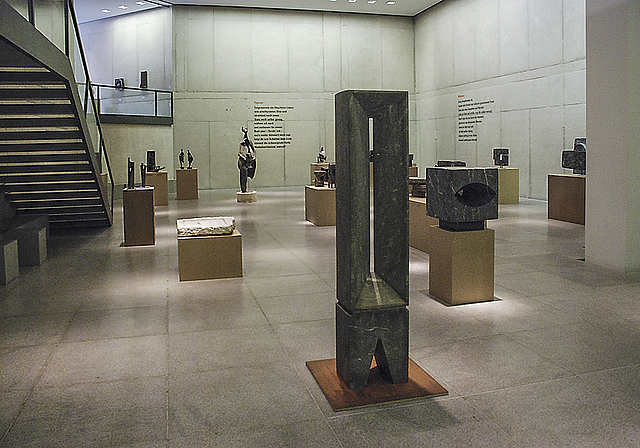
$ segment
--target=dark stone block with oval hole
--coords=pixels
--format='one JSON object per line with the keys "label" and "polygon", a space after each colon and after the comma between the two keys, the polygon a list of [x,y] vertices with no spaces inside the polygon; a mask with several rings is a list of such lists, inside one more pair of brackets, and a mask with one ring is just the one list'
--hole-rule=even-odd
{"label": "dark stone block with oval hole", "polygon": [[498,219],[498,168],[445,168],[435,167],[427,169],[427,215],[440,219],[441,227],[450,230],[481,230],[484,226],[484,220]]}

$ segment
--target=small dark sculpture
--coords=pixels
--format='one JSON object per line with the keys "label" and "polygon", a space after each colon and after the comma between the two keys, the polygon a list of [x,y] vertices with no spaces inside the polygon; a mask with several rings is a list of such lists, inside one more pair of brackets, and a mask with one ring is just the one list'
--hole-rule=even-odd
{"label": "small dark sculpture", "polygon": [[247,191],[247,179],[249,178],[253,179],[256,169],[256,156],[255,149],[252,142],[248,137],[248,129],[243,127],[242,130],[244,134],[243,138],[240,143],[238,154],[238,166],[240,173],[240,182],[241,192],[246,193]]}
{"label": "small dark sculpture", "polygon": [[413,165],[414,154],[410,153],[408,155],[408,167],[412,167]]}
{"label": "small dark sculpture", "polygon": [[324,170],[316,170],[318,171],[314,171],[315,180],[314,182],[314,186],[317,187],[324,187],[325,185],[326,180],[327,176],[327,172]]}
{"label": "small dark sculpture", "polygon": [[501,167],[508,166],[509,162],[509,148],[493,148],[493,155],[494,165]]}
{"label": "small dark sculpture", "polygon": [[128,177],[127,188],[130,189],[134,188],[135,180],[135,176],[134,172],[135,168],[135,162],[133,162],[129,157],[128,159]]}
{"label": "small dark sculpture", "polygon": [[586,175],[586,138],[576,138],[574,141],[574,150],[562,151],[562,168],[573,169],[574,174]]}
{"label": "small dark sculpture", "polygon": [[194,158],[189,150],[187,150],[187,155],[188,165],[187,169],[192,169],[192,165]]}
{"label": "small dark sculpture", "polygon": [[181,149],[179,156],[180,169],[184,169],[184,162],[185,160],[184,149]]}
{"label": "small dark sculpture", "polygon": [[324,151],[324,147],[321,147],[320,151],[317,157],[317,163],[325,163],[327,159],[325,149]]}
{"label": "small dark sculpture", "polygon": [[140,164],[141,176],[141,186],[144,187],[146,186],[146,171],[147,171],[145,166],[144,163],[142,163]]}

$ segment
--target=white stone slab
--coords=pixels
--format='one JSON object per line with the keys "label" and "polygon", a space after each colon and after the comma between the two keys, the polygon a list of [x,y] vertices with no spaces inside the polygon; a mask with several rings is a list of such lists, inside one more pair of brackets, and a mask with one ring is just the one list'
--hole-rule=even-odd
{"label": "white stone slab", "polygon": [[177,220],[177,228],[178,236],[192,236],[215,235],[223,235],[232,234],[235,228],[235,221],[234,217],[202,217],[198,218],[192,218]]}

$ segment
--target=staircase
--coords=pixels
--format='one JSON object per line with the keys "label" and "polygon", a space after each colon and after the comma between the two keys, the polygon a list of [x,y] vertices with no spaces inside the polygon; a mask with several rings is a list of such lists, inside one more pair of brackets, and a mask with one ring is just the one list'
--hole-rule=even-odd
{"label": "staircase", "polygon": [[112,221],[109,191],[92,144],[88,142],[90,138],[82,105],[77,92],[71,90],[75,83],[46,67],[36,59],[0,36],[0,183],[5,186],[6,196],[14,206],[17,214],[49,214],[50,227],[89,226],[110,226]]}

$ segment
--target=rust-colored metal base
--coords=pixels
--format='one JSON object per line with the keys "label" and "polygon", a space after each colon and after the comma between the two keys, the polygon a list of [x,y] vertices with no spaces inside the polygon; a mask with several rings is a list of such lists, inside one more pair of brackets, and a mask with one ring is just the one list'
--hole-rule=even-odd
{"label": "rust-colored metal base", "polygon": [[401,384],[392,384],[385,381],[378,371],[377,367],[372,367],[368,385],[364,389],[350,390],[339,377],[336,370],[336,359],[309,361],[306,364],[334,411],[338,411],[390,402],[394,402],[426,397],[433,397],[447,395],[448,391],[437,382],[413,361],[409,358],[409,382]]}

